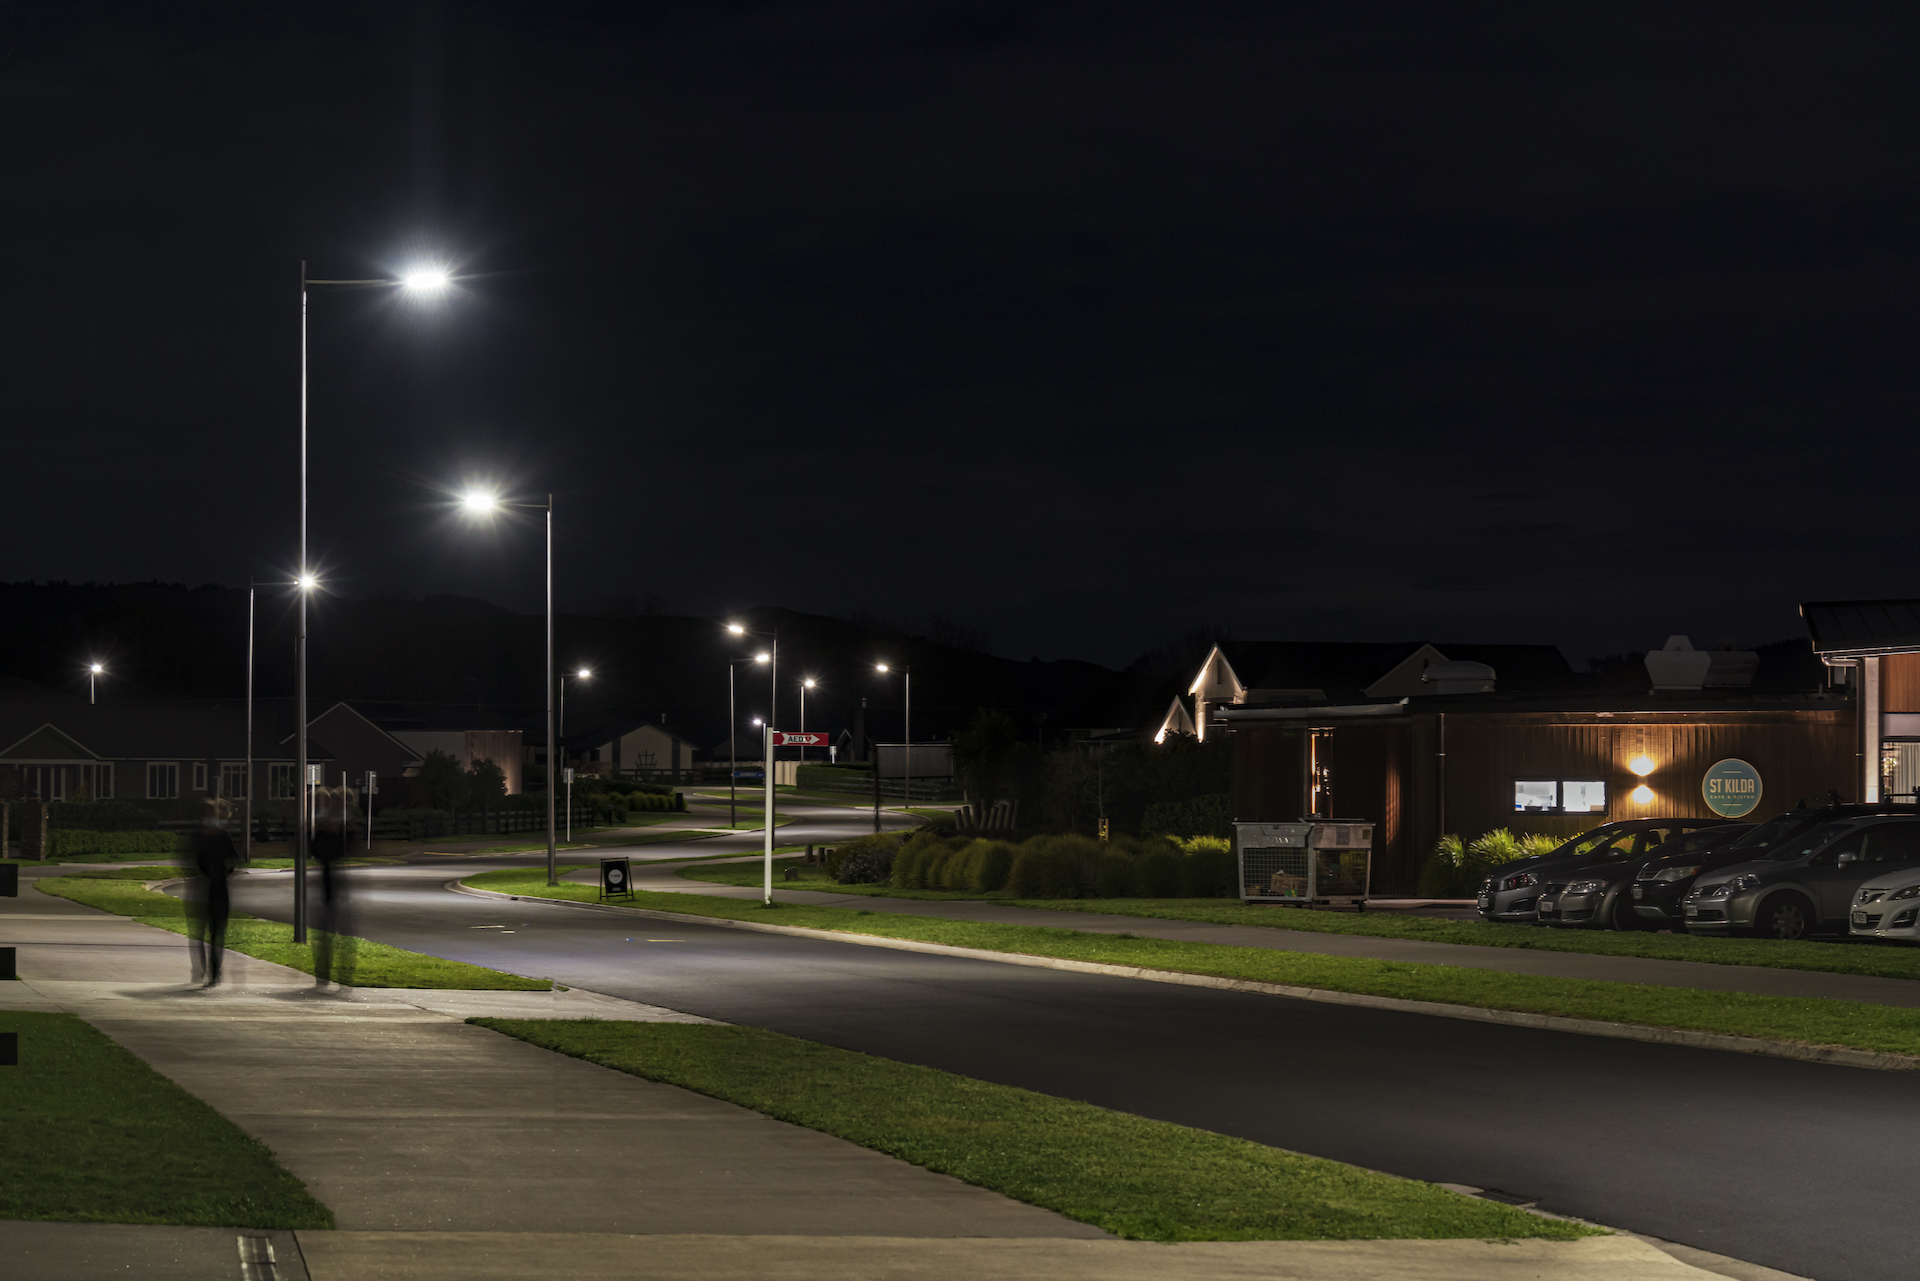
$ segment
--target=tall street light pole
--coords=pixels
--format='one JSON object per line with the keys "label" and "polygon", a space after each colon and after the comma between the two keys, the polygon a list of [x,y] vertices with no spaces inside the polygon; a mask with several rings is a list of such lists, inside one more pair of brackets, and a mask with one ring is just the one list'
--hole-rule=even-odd
{"label": "tall street light pole", "polygon": [[[910,807],[911,799],[911,699],[910,668],[901,668],[904,692],[904,716],[905,756],[903,768],[903,790],[906,806]],[[876,670],[884,675],[891,670],[887,663],[876,664]],[[879,763],[877,757],[875,761],[876,779]]]}
{"label": "tall street light pole", "polygon": [[317,584],[309,558],[308,527],[309,360],[308,353],[308,293],[310,285],[402,288],[413,293],[439,293],[452,283],[446,271],[435,269],[417,269],[398,279],[315,280],[308,277],[306,260],[300,262],[300,345],[299,424],[300,449],[298,582],[299,589],[296,649],[296,721],[299,818],[295,850],[294,943],[307,942],[307,865],[309,849],[307,673],[307,599]]}
{"label": "tall street light pole", "polygon": [[[800,684],[800,713],[799,732],[804,735],[806,731],[805,722],[805,711],[806,691],[817,686],[814,678],[806,678]],[[800,749],[800,760],[804,762],[806,749],[803,745]]]}
{"label": "tall street light pole", "polygon": [[471,490],[462,498],[462,506],[472,516],[484,516],[503,509],[543,510],[545,530],[545,623],[546,657],[544,674],[546,735],[547,884],[557,886],[557,818],[556,797],[561,777],[557,756],[555,699],[556,691],[553,557],[553,494],[547,495],[544,503],[504,501],[488,491]]}
{"label": "tall street light pole", "polygon": [[771,652],[762,652],[750,658],[728,659],[729,693],[729,760],[730,764],[729,783],[729,828],[737,827],[737,713],[734,668],[743,662],[771,663],[773,659]]}

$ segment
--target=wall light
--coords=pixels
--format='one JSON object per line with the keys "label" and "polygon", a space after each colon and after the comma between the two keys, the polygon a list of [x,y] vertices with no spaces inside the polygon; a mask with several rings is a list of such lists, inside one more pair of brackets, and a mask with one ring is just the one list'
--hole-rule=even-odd
{"label": "wall light", "polygon": [[1655,765],[1651,758],[1643,754],[1632,758],[1628,764],[1629,771],[1638,776],[1644,777],[1653,772]]}
{"label": "wall light", "polygon": [[1634,789],[1630,798],[1637,804],[1643,806],[1651,804],[1654,799],[1654,793],[1651,788],[1643,784]]}

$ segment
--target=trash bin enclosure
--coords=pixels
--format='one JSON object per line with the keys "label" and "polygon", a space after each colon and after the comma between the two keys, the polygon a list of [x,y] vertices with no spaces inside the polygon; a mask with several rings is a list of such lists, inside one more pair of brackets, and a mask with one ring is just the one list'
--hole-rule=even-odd
{"label": "trash bin enclosure", "polygon": [[1294,906],[1347,906],[1363,911],[1369,888],[1373,823],[1362,821],[1304,820],[1291,823],[1235,822],[1234,837],[1244,903],[1263,902]]}

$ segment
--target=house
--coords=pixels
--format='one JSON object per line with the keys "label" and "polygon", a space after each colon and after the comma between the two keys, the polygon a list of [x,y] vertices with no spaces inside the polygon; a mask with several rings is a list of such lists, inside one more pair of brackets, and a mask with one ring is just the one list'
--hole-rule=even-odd
{"label": "house", "polygon": [[[0,795],[49,801],[112,799],[177,803],[213,797],[291,798],[296,794],[297,750],[292,699],[255,699],[250,753],[246,700],[166,700],[96,703],[17,679],[0,680]],[[309,721],[308,758],[328,784],[359,783],[370,769],[390,778],[418,765],[418,756],[346,703],[336,703]]]}
{"label": "house", "polygon": [[459,728],[445,729],[424,729],[411,727],[391,730],[392,737],[404,744],[422,760],[436,750],[455,759],[463,771],[469,769],[475,761],[490,760],[504,772],[508,795],[524,791],[527,757],[523,730],[498,728],[482,729]]}
{"label": "house", "polygon": [[662,772],[680,773],[692,769],[696,747],[687,736],[668,726],[663,719],[657,722],[641,721],[617,722],[601,726],[585,733],[570,735],[564,744],[567,756],[587,772],[608,776],[652,774]]}
{"label": "house", "polygon": [[1578,679],[1556,646],[1458,643],[1408,642],[1226,642],[1214,645],[1186,690],[1193,708],[1177,696],[1152,735],[1159,742],[1169,734],[1192,733],[1204,741],[1222,708],[1264,704],[1328,704],[1378,699],[1492,691],[1548,693],[1573,689]]}

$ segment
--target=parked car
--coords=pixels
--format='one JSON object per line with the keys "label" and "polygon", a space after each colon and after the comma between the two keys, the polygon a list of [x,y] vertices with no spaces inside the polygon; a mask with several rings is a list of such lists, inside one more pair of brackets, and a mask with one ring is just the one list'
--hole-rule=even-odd
{"label": "parked car", "polygon": [[[1617,843],[1571,871],[1550,874],[1543,884],[1537,910],[1540,923],[1559,928],[1634,930],[1660,928],[1636,913],[1633,894],[1635,877],[1649,863],[1673,858],[1692,859],[1696,865],[1712,850],[1727,845],[1753,829],[1748,824],[1734,822],[1690,832],[1637,853]],[[1675,929],[1685,930],[1676,922]]]}
{"label": "parked car", "polygon": [[1685,929],[1683,899],[1700,876],[1732,865],[1764,858],[1781,844],[1823,823],[1882,814],[1917,813],[1911,804],[1878,803],[1809,807],[1805,803],[1743,831],[1730,843],[1706,851],[1657,853],[1639,868],[1631,890],[1635,912],[1653,928]]}
{"label": "parked car", "polygon": [[1819,932],[1847,932],[1855,892],[1869,881],[1879,881],[1911,870],[1920,871],[1920,816],[1873,816],[1826,822],[1782,843],[1770,856],[1702,874],[1683,902],[1688,931],[1709,934],[1759,933],[1763,938],[1798,939]]}
{"label": "parked car", "polygon": [[1850,933],[1856,936],[1920,943],[1920,867],[1897,875],[1872,878],[1855,893],[1849,920]]}
{"label": "parked car", "polygon": [[1538,923],[1537,902],[1545,873],[1567,870],[1610,849],[1621,848],[1633,854],[1649,849],[1685,832],[1726,823],[1725,819],[1648,819],[1610,822],[1580,834],[1547,853],[1500,866],[1483,881],[1478,898],[1478,910],[1484,920],[1512,923]]}

